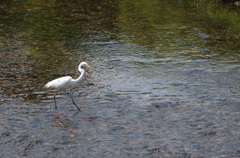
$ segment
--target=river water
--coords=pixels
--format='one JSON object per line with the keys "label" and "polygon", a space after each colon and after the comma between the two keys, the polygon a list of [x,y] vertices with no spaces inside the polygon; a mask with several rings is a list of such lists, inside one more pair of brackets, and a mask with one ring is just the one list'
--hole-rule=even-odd
{"label": "river water", "polygon": [[[1,17],[0,30],[1,69],[0,110],[0,150],[2,157],[185,157],[240,157],[240,97],[240,50],[240,26],[239,9],[228,6],[209,4],[204,4],[200,1],[146,0],[139,1],[117,0],[89,1],[85,0],[67,1],[12,1],[0,2]],[[93,69],[87,69],[85,78],[75,87],[71,90],[75,101],[82,111],[78,113],[75,106],[71,102],[67,91],[61,91],[57,93],[58,110],[54,109],[53,97],[56,91],[43,89],[44,85],[49,81],[61,76],[69,75],[76,79],[79,74],[77,67],[81,61],[86,61]]]}

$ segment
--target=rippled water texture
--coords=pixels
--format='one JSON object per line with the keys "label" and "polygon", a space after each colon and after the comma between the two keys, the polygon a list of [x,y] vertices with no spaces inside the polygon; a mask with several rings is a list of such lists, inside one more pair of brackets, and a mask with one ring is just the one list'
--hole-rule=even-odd
{"label": "rippled water texture", "polygon": [[[134,0],[101,1],[89,0],[61,1],[14,1],[0,2],[1,19],[0,24],[0,66],[1,72],[0,81],[0,152],[2,157],[185,157],[216,157],[235,158],[240,157],[240,107],[240,64],[240,42],[239,8],[234,8],[217,4],[204,4],[200,1],[144,0],[140,1]],[[71,90],[75,101],[82,111],[78,112],[76,108],[72,103],[67,91],[61,91],[56,94],[58,109],[54,109],[53,97],[57,91],[43,89],[44,84],[58,77],[69,75],[76,79],[79,74],[77,67],[81,61],[86,61],[93,69],[87,69],[85,78],[76,87]]]}

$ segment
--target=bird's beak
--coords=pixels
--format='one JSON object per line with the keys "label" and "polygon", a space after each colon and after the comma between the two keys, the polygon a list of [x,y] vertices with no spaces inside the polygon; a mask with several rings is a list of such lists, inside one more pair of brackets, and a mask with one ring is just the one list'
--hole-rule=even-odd
{"label": "bird's beak", "polygon": [[90,69],[92,68],[88,65],[85,65]]}

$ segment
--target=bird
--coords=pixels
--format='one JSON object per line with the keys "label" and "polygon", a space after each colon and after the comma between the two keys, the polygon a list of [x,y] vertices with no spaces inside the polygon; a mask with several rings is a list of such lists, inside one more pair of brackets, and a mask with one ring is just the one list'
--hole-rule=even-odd
{"label": "bird", "polygon": [[[64,89],[68,88],[72,102],[76,107],[79,110],[77,111],[81,111],[79,107],[78,107],[74,101],[72,96],[70,92],[70,87],[72,87],[76,85],[81,79],[83,79],[85,72],[85,70],[81,67],[85,66],[89,68],[90,69],[92,68],[85,62],[81,62],[78,67],[79,72],[81,73],[79,77],[77,79],[73,79],[71,76],[66,76],[55,79],[49,82],[45,85],[44,84],[44,88],[48,88],[60,90],[60,89]],[[56,94],[54,95],[55,109],[57,109],[56,98]]]}

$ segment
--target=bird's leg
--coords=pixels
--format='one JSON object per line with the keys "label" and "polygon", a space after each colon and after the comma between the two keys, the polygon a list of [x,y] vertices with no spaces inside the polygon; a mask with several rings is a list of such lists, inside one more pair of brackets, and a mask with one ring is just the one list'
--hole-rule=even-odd
{"label": "bird's leg", "polygon": [[56,98],[56,94],[55,92],[54,99],[55,105],[55,109],[57,109]]}
{"label": "bird's leg", "polygon": [[75,103],[73,99],[73,96],[70,94],[72,101],[72,102],[76,107],[80,112],[81,110],[80,109]]}
{"label": "bird's leg", "polygon": [[72,100],[72,102],[76,107],[80,112],[81,110],[80,109],[76,104],[73,99],[73,97],[69,88],[69,93]]}

